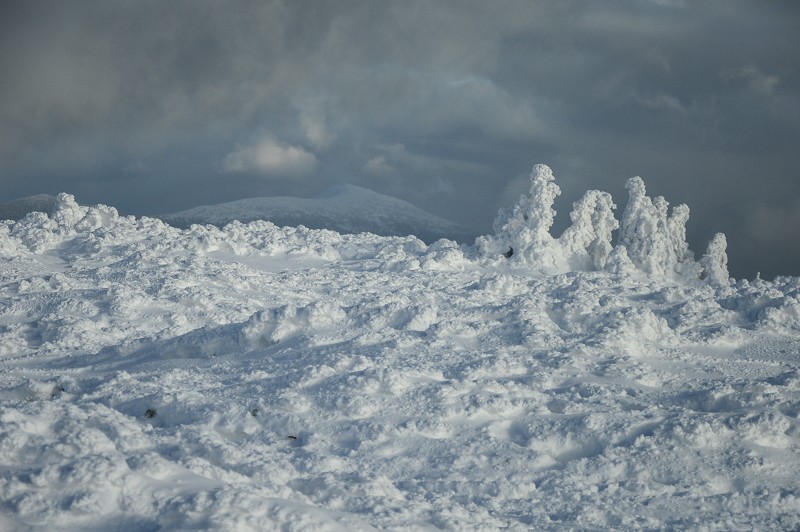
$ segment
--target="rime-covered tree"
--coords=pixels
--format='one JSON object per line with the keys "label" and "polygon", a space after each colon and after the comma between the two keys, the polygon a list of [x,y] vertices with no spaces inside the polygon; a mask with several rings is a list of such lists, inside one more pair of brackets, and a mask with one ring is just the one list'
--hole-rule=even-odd
{"label": "rime-covered tree", "polygon": [[621,220],[618,244],[626,248],[627,256],[636,267],[645,271],[651,272],[651,257],[654,250],[654,237],[658,225],[656,209],[651,200],[646,194],[646,190],[643,180],[637,176],[628,180],[626,185],[629,195],[628,201]]}
{"label": "rime-covered tree", "polygon": [[556,213],[553,207],[554,200],[560,193],[560,188],[554,182],[555,178],[551,169],[544,164],[538,164],[533,167],[531,175],[530,197],[522,195],[513,207],[500,209],[493,226],[495,235],[477,238],[476,243],[481,253],[487,255],[495,255],[504,254],[514,261],[542,266],[552,266],[554,258],[553,249],[555,241],[550,232]]}
{"label": "rime-covered tree", "polygon": [[55,208],[51,216],[52,220],[56,222],[61,228],[71,228],[86,215],[88,208],[79,205],[76,201],[73,195],[65,193],[59,193],[56,199],[56,203]]}
{"label": "rime-covered tree", "polygon": [[726,252],[727,242],[725,235],[717,232],[709,243],[704,256],[699,260],[702,267],[702,272],[701,276],[710,284],[720,286],[725,286],[729,284],[730,278],[727,266],[728,261]]}
{"label": "rime-covered tree", "polygon": [[573,203],[573,209],[570,215],[573,224],[565,230],[559,239],[565,257],[573,268],[600,270],[604,268],[612,249],[612,233],[620,226],[613,213],[616,207],[609,193],[596,190],[591,190],[586,192],[580,200]]}
{"label": "rime-covered tree", "polygon": [[682,262],[694,258],[689,248],[686,238],[686,224],[690,216],[690,210],[688,206],[684,204],[673,207],[671,215],[667,221],[667,229],[670,239],[673,252],[678,262]]}
{"label": "rime-covered tree", "polygon": [[638,269],[654,275],[685,278],[698,278],[699,270],[687,245],[685,226],[689,216],[689,208],[685,205],[678,205],[668,214],[668,202],[661,196],[652,199],[647,196],[644,183],[640,177],[633,177],[627,183],[629,200],[622,218],[618,244],[625,247],[629,258]]}
{"label": "rime-covered tree", "polygon": [[[534,267],[549,272],[584,270],[605,270],[620,273],[636,269],[653,276],[691,282],[706,279],[710,284],[723,285],[728,282],[725,236],[721,234],[715,236],[702,260],[696,262],[686,240],[686,227],[690,214],[689,207],[681,203],[670,210],[668,201],[660,196],[651,199],[647,196],[645,184],[640,177],[630,178],[626,185],[630,197],[619,223],[613,214],[616,206],[608,193],[592,189],[574,203],[570,216],[572,223],[557,240],[550,233],[556,213],[552,206],[560,192],[550,167],[537,163],[531,174],[530,196],[523,195],[512,207],[501,209],[494,223],[495,235],[479,237],[476,241],[477,252],[488,257],[507,257],[512,263]],[[619,227],[618,245],[612,246],[612,234]]]}

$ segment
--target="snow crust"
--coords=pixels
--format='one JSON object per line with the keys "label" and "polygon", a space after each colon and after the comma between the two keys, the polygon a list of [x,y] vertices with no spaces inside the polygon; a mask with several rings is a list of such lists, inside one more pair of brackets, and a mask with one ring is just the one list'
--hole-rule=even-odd
{"label": "snow crust", "polygon": [[698,262],[684,243],[688,208],[648,198],[640,178],[629,181],[630,201],[618,223],[610,195],[592,190],[573,205],[572,226],[557,238],[550,235],[558,189],[549,167],[536,166],[530,195],[499,214],[494,234],[479,238],[473,247],[442,239],[428,246],[416,237],[390,237],[285,227],[262,221],[174,228],[157,219],[121,216],[110,206],[79,206],[69,194],[59,194],[55,211],[0,223],[0,529],[154,529],[291,530],[445,529],[457,530],[668,529],[684,530],[797,529],[800,523],[800,278],[731,281],[727,273],[724,235],[716,236]]}

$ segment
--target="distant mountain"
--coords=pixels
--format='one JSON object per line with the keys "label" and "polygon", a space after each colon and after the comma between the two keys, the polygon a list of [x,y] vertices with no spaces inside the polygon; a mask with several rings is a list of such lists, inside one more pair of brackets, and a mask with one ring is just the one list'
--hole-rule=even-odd
{"label": "distant mountain", "polygon": [[0,204],[0,220],[18,220],[22,218],[30,212],[42,212],[50,214],[56,206],[56,197],[45,194],[39,194],[25,197],[2,204]]}
{"label": "distant mountain", "polygon": [[405,201],[350,184],[340,184],[332,187],[313,198],[281,197],[262,197],[245,199],[207,206],[202,206],[158,217],[174,226],[185,228],[192,224],[208,224],[222,226],[235,220],[246,222],[257,220],[268,220],[279,226],[304,226],[315,229],[328,229],[343,233],[357,233],[368,232],[384,236],[397,236],[414,235],[427,242],[431,242],[443,237],[459,241],[467,241],[471,235],[456,224],[427,212]]}

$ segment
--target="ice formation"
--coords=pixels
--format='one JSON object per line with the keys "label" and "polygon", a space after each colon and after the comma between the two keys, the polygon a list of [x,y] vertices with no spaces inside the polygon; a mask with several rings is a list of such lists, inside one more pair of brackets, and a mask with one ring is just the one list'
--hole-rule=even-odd
{"label": "ice formation", "polygon": [[651,275],[689,279],[700,278],[700,271],[694,261],[685,239],[685,225],[689,217],[689,208],[685,205],[677,205],[668,216],[668,203],[663,197],[649,198],[646,194],[645,184],[640,177],[633,177],[628,182],[629,199],[620,226],[619,245],[624,246],[631,261],[641,270]]}
{"label": "ice formation", "polygon": [[573,223],[558,239],[560,245],[571,266],[571,269],[584,270],[603,270],[612,250],[612,233],[620,226],[612,211],[616,208],[609,193],[593,190],[586,192],[582,199],[574,203],[570,218]]}
{"label": "ice formation", "polygon": [[556,213],[552,206],[556,198],[560,193],[560,188],[554,183],[555,178],[551,169],[544,164],[536,164],[531,174],[530,198],[524,195],[510,208],[504,208],[500,210],[493,225],[495,235],[480,237],[476,240],[476,245],[483,254],[490,255],[501,253],[517,262],[521,262],[544,267],[554,267],[557,259],[554,252],[555,242],[550,232]]}
{"label": "ice formation", "polygon": [[[494,224],[495,235],[478,237],[475,244],[482,255],[491,258],[502,254],[514,263],[550,273],[602,270],[608,266],[616,271],[633,267],[651,276],[689,282],[705,279],[716,285],[728,284],[725,235],[715,235],[705,259],[696,262],[686,240],[686,224],[689,218],[689,207],[681,204],[668,211],[668,203],[663,197],[649,198],[641,177],[631,178],[627,184],[629,198],[620,223],[614,216],[616,206],[608,193],[595,190],[588,191],[581,200],[574,203],[570,216],[572,223],[557,240],[549,233],[556,214],[552,204],[560,192],[551,168],[537,163],[531,175],[530,197],[523,195],[513,207],[500,210]],[[607,263],[614,249],[612,234],[619,229],[614,261]]]}
{"label": "ice formation", "polygon": [[727,255],[726,253],[727,243],[725,235],[721,233],[717,233],[711,240],[705,253],[700,262],[702,267],[701,278],[707,279],[709,283],[722,286],[727,285],[730,279],[727,267]]}

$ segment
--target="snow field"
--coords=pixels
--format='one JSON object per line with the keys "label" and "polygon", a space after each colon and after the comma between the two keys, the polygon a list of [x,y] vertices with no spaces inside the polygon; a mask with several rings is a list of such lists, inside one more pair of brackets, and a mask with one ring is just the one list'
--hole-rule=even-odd
{"label": "snow field", "polygon": [[[502,231],[471,249],[443,240],[428,246],[416,239],[277,227],[267,222],[178,230],[153,219],[121,217],[110,207],[83,207],[60,195],[58,211],[0,225],[0,526],[9,529],[127,529],[324,530],[385,528],[470,530],[653,529],[795,529],[800,523],[800,278],[723,282],[721,272],[693,262],[678,240],[668,251],[655,236],[648,245],[664,250],[659,259],[644,266],[637,254],[601,245],[609,222],[603,207],[593,223],[561,240],[549,237],[548,213],[528,217],[540,225],[525,236],[507,231],[516,244],[514,256],[506,260]],[[534,241],[552,250],[549,256],[526,246]],[[596,194],[581,207],[609,204]],[[538,169],[539,189],[550,182],[544,169]]]}

